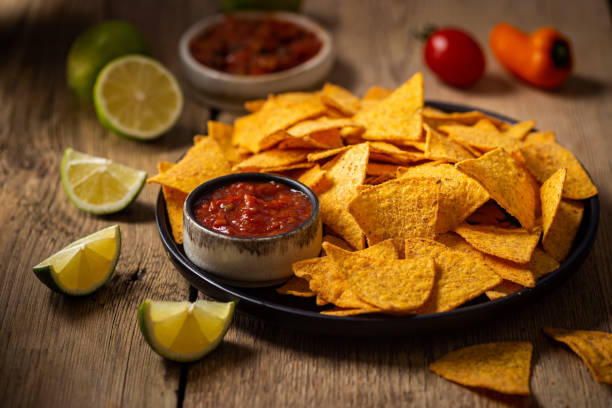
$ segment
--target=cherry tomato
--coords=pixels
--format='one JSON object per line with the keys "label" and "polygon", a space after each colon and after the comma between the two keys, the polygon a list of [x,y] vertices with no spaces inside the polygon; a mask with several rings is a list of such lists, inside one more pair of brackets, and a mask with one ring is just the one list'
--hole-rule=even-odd
{"label": "cherry tomato", "polygon": [[472,85],[477,82],[484,73],[485,65],[485,58],[481,48],[475,40],[468,34],[461,30],[453,28],[444,28],[436,30],[428,37],[425,45],[424,54],[425,60],[430,69],[444,81],[451,85],[459,87],[466,87]]}

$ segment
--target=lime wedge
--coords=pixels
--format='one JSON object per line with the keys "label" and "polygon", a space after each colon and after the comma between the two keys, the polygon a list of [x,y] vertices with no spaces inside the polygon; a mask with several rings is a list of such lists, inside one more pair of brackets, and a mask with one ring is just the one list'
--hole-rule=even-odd
{"label": "lime wedge", "polygon": [[229,328],[234,312],[235,302],[226,303],[200,300],[193,303],[183,302],[154,301],[147,299],[139,306],[138,317],[139,326],[145,339],[155,352],[167,359],[180,362],[188,362],[197,360],[203,357],[213,350],[221,341]]}
{"label": "lime wedge", "polygon": [[84,295],[92,293],[104,284],[110,277],[114,271],[120,255],[121,241],[119,225],[113,225],[73,242],[69,245],[32,268],[34,272],[43,283],[53,290],[70,295]]}
{"label": "lime wedge", "polygon": [[183,96],[180,88],[172,73],[156,61],[148,57],[137,55],[131,55],[115,59],[105,66],[99,74],[94,87],[94,102],[99,120],[105,127],[122,136],[142,140],[149,140],[157,138],[167,131],[175,124],[179,117],[183,106]]}
{"label": "lime wedge", "polygon": [[81,210],[95,214],[107,214],[116,212],[125,208],[135,199],[142,188],[146,179],[147,173],[114,163],[108,159],[95,157],[67,148],[63,156],[61,167],[62,184],[70,200]]}

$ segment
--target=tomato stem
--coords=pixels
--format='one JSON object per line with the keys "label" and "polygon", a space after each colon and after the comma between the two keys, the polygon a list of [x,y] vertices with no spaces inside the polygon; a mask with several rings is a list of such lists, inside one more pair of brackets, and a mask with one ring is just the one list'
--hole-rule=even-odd
{"label": "tomato stem", "polygon": [[422,29],[418,30],[413,30],[412,33],[414,37],[423,42],[425,42],[439,27],[436,25],[431,23],[427,23]]}

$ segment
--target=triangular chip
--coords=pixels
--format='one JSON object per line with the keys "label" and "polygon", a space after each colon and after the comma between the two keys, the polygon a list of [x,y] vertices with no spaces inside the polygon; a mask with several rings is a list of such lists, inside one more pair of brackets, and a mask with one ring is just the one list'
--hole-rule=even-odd
{"label": "triangular chip", "polygon": [[566,177],[567,172],[564,168],[557,171],[548,179],[543,183],[540,189],[540,198],[541,206],[543,231],[542,240],[545,241],[557,214],[562,195],[563,187]]}
{"label": "triangular chip", "polygon": [[451,165],[446,164],[435,166],[417,166],[409,168],[402,174],[402,177],[432,177],[441,180],[436,229],[436,233],[443,233],[455,228],[477,209],[489,200],[490,197],[488,193],[478,182],[461,172]]}
{"label": "triangular chip", "polygon": [[333,183],[332,180],[327,177],[327,171],[321,169],[318,164],[313,167],[307,170],[301,175],[299,176],[297,180],[309,187],[314,193],[318,195],[329,189]]}
{"label": "triangular chip", "polygon": [[366,251],[350,252],[337,249],[332,250],[326,249],[328,255],[336,265],[346,276],[348,287],[364,301],[385,311],[404,312],[409,312],[423,305],[430,295],[434,284],[435,272],[434,264],[431,258],[422,257],[411,259],[396,260],[382,257],[375,258],[361,254]]}
{"label": "triangular chip", "polygon": [[233,126],[224,123],[213,121],[207,121],[208,136],[216,140],[226,160],[233,164],[237,163],[245,159],[246,155],[238,148],[234,146],[232,142]]}
{"label": "triangular chip", "polygon": [[233,168],[234,171],[239,170],[264,170],[270,168],[282,167],[306,161],[308,154],[312,151],[308,150],[289,150],[271,149],[251,156],[237,164]]}
{"label": "triangular chip", "polygon": [[363,184],[365,179],[369,152],[368,143],[364,143],[351,148],[326,166],[327,176],[333,182],[332,187],[319,196],[322,221],[352,246],[357,249],[361,249],[365,246],[363,232],[348,211],[348,203],[357,191],[357,186]]}
{"label": "triangular chip", "polygon": [[450,248],[440,243],[428,239],[412,238],[405,241],[406,258],[424,256],[433,258],[437,268],[437,276],[431,297],[417,312],[421,314],[438,313],[451,310],[497,286],[503,281],[495,272],[478,257],[466,257],[464,252]]}
{"label": "triangular chip", "polygon": [[494,127],[491,129],[483,129],[476,126],[452,125],[443,125],[437,128],[448,134],[449,138],[463,145],[467,145],[485,152],[501,147],[509,151],[516,150],[520,147],[520,140],[505,135]]}
{"label": "triangular chip", "polygon": [[584,362],[591,372],[596,381],[603,383],[612,384],[612,334],[606,332],[598,331],[572,330],[546,327],[542,330],[550,337],[569,346]]}
{"label": "triangular chip", "polygon": [[454,124],[473,125],[483,119],[487,119],[488,121],[496,126],[500,126],[503,122],[495,118],[490,117],[479,111],[459,112],[453,112],[449,113],[438,110],[428,106],[426,106],[422,111],[424,122],[430,126],[436,128],[441,125],[448,124]]}
{"label": "triangular chip", "polygon": [[323,87],[321,94],[321,98],[324,103],[338,110],[348,116],[354,116],[361,108],[361,104],[360,99],[347,90],[339,86],[327,83]]}
{"label": "triangular chip", "polygon": [[288,134],[294,137],[301,137],[325,130],[337,129],[349,126],[357,126],[351,119],[345,118],[332,119],[325,117],[314,120],[308,120],[298,123],[287,130]]}
{"label": "triangular chip", "polygon": [[354,121],[363,126],[366,130],[361,137],[367,140],[417,140],[421,138],[422,130],[422,118],[420,112],[423,106],[423,79],[422,74],[418,73],[387,97],[368,109],[362,110],[353,117]]}
{"label": "triangular chip", "polygon": [[554,133],[550,131],[544,132],[531,132],[527,134],[523,140],[524,146],[532,143],[551,143],[556,141],[556,137]]}
{"label": "triangular chip", "polygon": [[433,238],[436,233],[436,226],[440,189],[440,181],[433,178],[411,178],[407,177],[390,181],[362,190],[350,201],[348,209],[365,234],[370,244],[374,244],[389,239],[394,239],[399,250],[403,249],[403,243],[406,238],[416,237]]}
{"label": "triangular chip", "polygon": [[199,185],[211,179],[228,174],[231,170],[229,162],[225,158],[217,142],[212,137],[205,137],[189,149],[183,158],[171,168],[165,172],[159,174],[148,179],[146,183],[157,183],[183,191],[185,193],[189,193]]}
{"label": "triangular chip", "polygon": [[425,158],[423,153],[415,149],[411,151],[404,150],[392,144],[384,142],[370,142],[370,160],[400,164],[406,164],[424,160]]}
{"label": "triangular chip", "polygon": [[561,262],[566,258],[571,248],[582,220],[584,209],[584,205],[582,201],[562,200],[559,204],[554,220],[549,228],[548,233],[542,243],[545,251],[558,261]]}
{"label": "triangular chip", "polygon": [[[172,233],[174,239],[177,244],[183,244],[183,206],[188,194],[182,191],[163,185],[162,186],[162,191],[166,206],[166,210]],[[167,162],[160,162],[158,165],[158,172],[162,173],[172,168],[176,164]]]}
{"label": "triangular chip", "polygon": [[555,172],[561,168],[567,168],[567,175],[563,191],[563,197],[578,200],[590,198],[598,193],[589,176],[572,153],[558,144],[554,142],[552,143],[534,143],[523,146],[520,150],[524,159],[525,164],[530,171],[541,184],[545,181]]}
{"label": "triangular chip", "polygon": [[331,310],[322,311],[321,314],[329,315],[334,316],[352,316],[359,315],[363,314],[376,313],[380,312],[380,309],[372,307],[371,308],[353,309],[339,308],[329,309]]}
{"label": "triangular chip", "polygon": [[461,145],[446,137],[440,134],[429,126],[426,126],[426,142],[424,154],[426,158],[433,160],[444,160],[453,163],[460,161],[474,158],[474,155],[468,150]]}
{"label": "triangular chip", "polygon": [[397,170],[400,166],[396,165],[379,163],[373,162],[369,162],[366,171],[367,175],[372,176],[380,176],[382,175],[389,176],[389,178],[394,178]]}
{"label": "triangular chip", "polygon": [[372,86],[368,89],[363,97],[364,100],[376,100],[378,101],[383,99],[393,93],[393,90],[379,86],[374,85],[376,86]]}
{"label": "triangular chip", "polygon": [[509,221],[509,216],[492,200],[488,200],[484,205],[479,208],[465,220],[470,224],[481,224],[498,225]]}
{"label": "triangular chip", "polygon": [[528,342],[498,342],[474,345],[451,352],[429,365],[429,369],[444,378],[465,386],[490,389],[504,394],[523,395],[530,395],[529,383],[533,345]]}
{"label": "triangular chip", "polygon": [[284,295],[291,295],[301,297],[314,297],[316,294],[309,288],[309,283],[306,279],[293,276],[282,286],[276,289],[277,293]]}
{"label": "triangular chip", "polygon": [[509,153],[502,149],[498,148],[476,159],[463,160],[455,165],[458,169],[479,181],[497,203],[519,221],[523,227],[529,230],[533,229],[535,225],[536,192],[527,172]]}
{"label": "triangular chip", "polygon": [[[331,244],[335,246],[348,251],[352,251],[354,250],[347,242],[340,238],[332,235],[324,235],[322,241],[322,242],[326,242]],[[325,251],[323,247],[323,254],[325,254]]]}
{"label": "triangular chip", "polygon": [[524,286],[515,283],[510,281],[504,280],[502,283],[489,290],[485,292],[486,296],[491,300],[496,300],[504,297],[518,292],[524,288]]}
{"label": "triangular chip", "polygon": [[536,228],[531,232],[521,228],[501,228],[496,226],[486,225],[475,225],[463,224],[454,230],[474,247],[483,252],[517,263],[526,263],[530,260],[534,250],[539,241],[541,233],[541,228]]}
{"label": "triangular chip", "polygon": [[307,156],[307,161],[312,162],[317,161],[329,158],[340,154],[350,149],[352,147],[349,146],[340,147],[319,152],[309,153]]}

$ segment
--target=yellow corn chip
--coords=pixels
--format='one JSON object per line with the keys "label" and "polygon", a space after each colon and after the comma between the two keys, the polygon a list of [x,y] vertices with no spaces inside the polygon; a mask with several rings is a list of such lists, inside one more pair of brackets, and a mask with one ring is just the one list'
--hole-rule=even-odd
{"label": "yellow corn chip", "polygon": [[[162,192],[164,196],[168,218],[174,239],[177,244],[182,244],[183,240],[183,206],[188,194],[182,191],[162,185]],[[167,162],[160,162],[158,165],[158,172],[163,173],[173,167],[176,164]]]}
{"label": "yellow corn chip", "polygon": [[526,165],[529,170],[539,182],[543,183],[556,171],[561,168],[567,168],[567,175],[563,191],[563,197],[578,200],[589,198],[599,193],[590,178],[581,165],[572,153],[558,144],[554,142],[550,143],[529,144],[520,149]]}
{"label": "yellow corn chip", "polygon": [[403,248],[404,239],[414,237],[434,238],[435,234],[440,188],[440,181],[433,178],[407,178],[407,177],[390,181],[362,190],[350,201],[348,209],[365,234],[370,244],[374,244],[389,239],[394,239],[400,253]]}
{"label": "yellow corn chip", "polygon": [[211,136],[218,144],[226,160],[232,164],[237,163],[245,159],[247,155],[239,149],[235,147],[232,143],[233,126],[224,123],[213,121],[207,121],[208,134],[210,138]]}
{"label": "yellow corn chip", "polygon": [[306,279],[293,276],[282,286],[276,289],[279,294],[286,295],[291,295],[301,297],[314,297],[315,293],[310,289],[308,281]]}
{"label": "yellow corn chip", "polygon": [[231,169],[229,163],[225,158],[217,142],[212,137],[205,137],[188,150],[184,157],[170,169],[148,179],[146,183],[157,183],[183,191],[185,193],[189,193],[199,185],[211,179],[230,173]]}
{"label": "yellow corn chip", "polygon": [[442,244],[429,239],[417,238],[406,239],[405,253],[407,258],[421,256],[432,257],[436,265],[437,277],[430,299],[417,312],[421,314],[438,313],[451,310],[497,286],[503,281],[495,272],[478,257],[466,257],[464,252],[452,249]]}
{"label": "yellow corn chip", "polygon": [[566,178],[567,171],[564,168],[557,171],[547,180],[542,185],[540,191],[540,197],[542,217],[543,233],[542,240],[544,242],[554,221],[561,201],[563,188]]}
{"label": "yellow corn chip", "polygon": [[481,119],[473,126],[474,128],[486,131],[491,131],[497,133],[498,133],[498,129],[488,118],[485,118]]}
{"label": "yellow corn chip", "polygon": [[567,345],[582,359],[589,369],[596,381],[601,383],[612,384],[612,334],[606,332],[564,329],[545,327],[543,330],[545,334],[554,339]]}
{"label": "yellow corn chip", "polygon": [[366,130],[361,137],[367,140],[419,140],[422,134],[422,118],[420,112],[423,106],[423,76],[418,72],[408,81],[383,100],[368,109],[358,112],[353,118],[355,122],[363,126]]}
{"label": "yellow corn chip", "polygon": [[400,166],[396,165],[386,164],[373,162],[369,162],[367,166],[366,174],[372,176],[379,176],[383,175],[385,176],[389,176],[389,178],[394,178],[397,170]]}
{"label": "yellow corn chip", "polygon": [[[353,251],[354,249],[345,241],[338,237],[331,235],[326,235],[324,236],[323,237],[322,242],[326,242],[342,249],[349,251]],[[324,248],[323,250],[323,254],[326,254]]]}
{"label": "yellow corn chip", "polygon": [[321,93],[321,98],[324,103],[338,110],[348,116],[354,116],[361,108],[361,104],[360,99],[347,90],[339,86],[327,83],[326,82]]}
{"label": "yellow corn chip", "polygon": [[313,153],[309,153],[307,156],[307,161],[312,162],[317,161],[329,158],[340,154],[350,149],[352,146],[346,146]]}
{"label": "yellow corn chip", "polygon": [[476,159],[463,160],[455,165],[458,169],[472,177],[482,184],[496,202],[518,220],[522,226],[528,230],[532,230],[535,225],[536,192],[527,171],[505,150],[498,148]]}
{"label": "yellow corn chip", "polygon": [[424,154],[425,157],[432,160],[444,160],[453,163],[464,160],[474,158],[474,155],[468,150],[461,145],[441,135],[430,127],[426,125],[426,142]]}
{"label": "yellow corn chip", "polygon": [[425,156],[422,152],[415,150],[411,151],[403,150],[392,144],[384,142],[370,142],[370,159],[385,162],[400,164],[406,164],[424,160]]}
{"label": "yellow corn chip", "polygon": [[523,140],[524,146],[532,143],[548,143],[555,142],[556,138],[554,133],[549,131],[544,132],[531,132],[527,134]]}
{"label": "yellow corn chip", "polygon": [[485,292],[486,296],[491,300],[495,300],[509,295],[518,292],[525,287],[510,281],[505,280],[501,283],[490,290]]}
{"label": "yellow corn chip", "polygon": [[529,121],[521,122],[510,126],[508,129],[503,132],[504,136],[518,140],[524,140],[529,131],[535,126],[535,122],[531,120]]}
{"label": "yellow corn chip", "polygon": [[309,187],[314,192],[318,195],[322,193],[331,187],[332,183],[331,179],[327,178],[327,171],[321,169],[318,164],[313,167],[309,169],[300,176],[297,180]]}
{"label": "yellow corn chip", "polygon": [[430,258],[422,257],[411,259],[394,260],[390,259],[374,259],[350,252],[344,255],[332,251],[329,255],[339,269],[345,270],[349,286],[361,299],[385,311],[404,312],[409,312],[423,305],[430,296],[434,284],[435,276],[434,261]]}
{"label": "yellow corn chip", "polygon": [[518,263],[526,263],[530,260],[534,250],[539,241],[541,233],[541,228],[537,227],[531,233],[521,228],[501,228],[496,226],[486,225],[476,225],[462,224],[454,230],[474,247],[483,252],[508,260]]}
{"label": "yellow corn chip", "polygon": [[306,161],[307,157],[311,150],[288,150],[272,149],[254,155],[242,161],[234,166],[232,170],[265,170],[265,169],[282,167]]}
{"label": "yellow corn chip", "polygon": [[363,314],[376,313],[380,312],[380,309],[372,307],[370,308],[356,309],[352,309],[336,308],[320,312],[322,314],[334,316],[352,316],[359,315]]}
{"label": "yellow corn chip", "polygon": [[276,99],[268,100],[262,108],[254,113],[239,118],[234,122],[233,144],[239,146],[243,147],[254,153],[257,153],[264,149],[268,149],[287,137],[284,130],[301,121],[323,115],[327,111],[317,94],[313,94],[301,102],[290,103],[278,98]]}
{"label": "yellow corn chip", "polygon": [[479,111],[457,112],[448,113],[426,106],[423,110],[423,119],[425,123],[434,128],[447,124],[454,124],[473,125],[484,118],[490,123],[494,124],[494,126],[501,126],[503,122],[495,118],[486,115]]}
{"label": "yellow corn chip", "polygon": [[533,345],[528,342],[498,342],[474,345],[451,352],[429,365],[429,369],[443,378],[465,386],[489,389],[506,394],[523,395],[530,395],[529,383]]}
{"label": "yellow corn chip", "polygon": [[393,90],[379,86],[371,86],[366,92],[363,98],[365,100],[381,100],[385,98],[393,93]]}
{"label": "yellow corn chip", "polygon": [[331,119],[327,117],[323,117],[316,120],[308,120],[298,123],[287,130],[288,134],[294,137],[301,137],[325,130],[336,129],[347,127],[355,127],[357,126],[352,120],[347,118]]}
{"label": "yellow corn chip", "polygon": [[501,147],[509,151],[517,150],[521,144],[519,140],[509,136],[499,131],[492,125],[493,129],[485,129],[474,126],[454,125],[443,125],[437,128],[448,134],[449,138],[463,145],[467,145],[485,152]]}
{"label": "yellow corn chip", "polygon": [[259,110],[263,107],[267,100],[261,99],[257,100],[247,101],[244,104],[244,108],[248,111],[252,113],[253,113]]}
{"label": "yellow corn chip", "polygon": [[358,191],[362,191],[361,188],[365,188],[365,187],[373,185],[377,185],[387,181],[395,177],[391,175],[380,175],[378,176],[367,176],[364,182],[364,185],[359,187]]}
{"label": "yellow corn chip", "polygon": [[357,249],[362,249],[364,245],[363,233],[347,209],[348,202],[355,195],[357,186],[364,183],[369,153],[369,145],[365,143],[351,148],[326,166],[327,175],[333,183],[331,188],[319,195],[322,221],[352,246]]}
{"label": "yellow corn chip", "polygon": [[508,217],[498,205],[493,200],[489,200],[468,217],[466,220],[469,224],[481,224],[498,225],[507,221],[508,221]]}
{"label": "yellow corn chip", "polygon": [[442,164],[437,166],[417,166],[409,168],[402,174],[402,177],[432,177],[441,181],[438,205],[438,212],[436,226],[436,233],[442,233],[454,229],[478,208],[489,200],[489,194],[480,184],[451,165],[447,164]]}
{"label": "yellow corn chip", "polygon": [[562,200],[559,204],[554,220],[549,228],[548,233],[542,242],[545,251],[555,259],[560,262],[566,258],[571,248],[579,227],[581,223],[584,209],[584,205],[581,201]]}
{"label": "yellow corn chip", "polygon": [[[293,170],[302,169],[308,169],[314,166],[314,163],[304,162],[302,163],[298,163],[284,166],[274,167],[263,169],[256,170],[260,172],[273,173],[281,173]],[[250,171],[252,170],[248,170],[246,171]]]}

